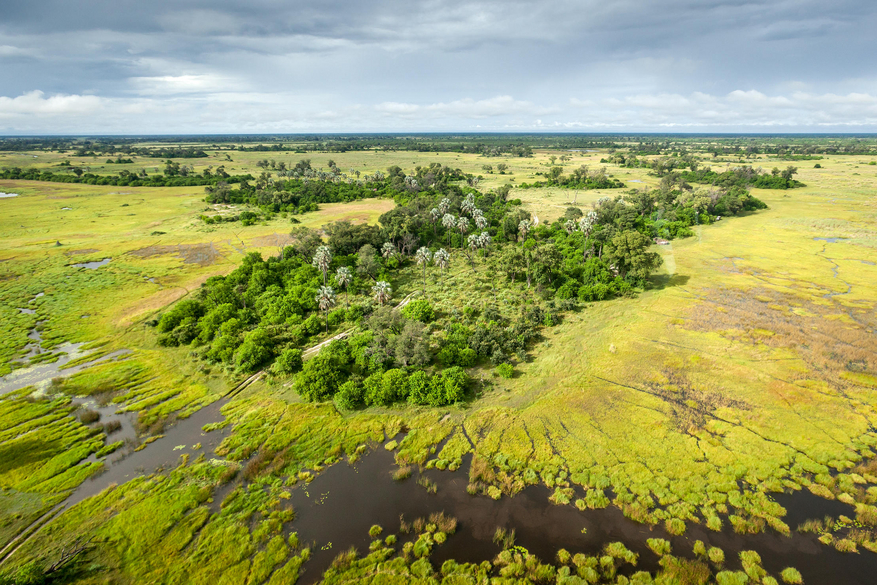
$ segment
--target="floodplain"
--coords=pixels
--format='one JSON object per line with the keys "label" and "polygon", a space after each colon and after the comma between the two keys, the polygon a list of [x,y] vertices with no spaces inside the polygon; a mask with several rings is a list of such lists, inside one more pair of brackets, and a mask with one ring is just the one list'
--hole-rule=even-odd
{"label": "floodplain", "polygon": [[[338,220],[372,224],[397,204],[386,198],[320,204],[317,211],[239,222],[205,223],[200,216],[241,210],[205,202],[204,187],[126,187],[0,179],[0,191],[18,195],[0,200],[0,316],[0,574],[25,575],[82,546],[89,563],[69,568],[76,582],[125,582],[330,583],[370,579],[374,582],[470,582],[488,576],[543,582],[772,582],[804,583],[863,582],[877,569],[877,397],[877,169],[874,155],[828,155],[798,164],[799,189],[751,189],[768,207],[692,228],[693,235],[654,247],[664,262],[637,294],[580,303],[543,330],[507,379],[486,362],[473,364],[466,400],[439,407],[394,404],[347,410],[331,402],[307,402],[296,393],[295,376],[238,372],[194,358],[190,348],[161,346],[153,323],[174,303],[193,296],[209,278],[229,274],[253,251],[267,258],[282,253],[296,227],[320,228]],[[440,163],[483,178],[474,187],[483,193],[511,184],[510,198],[544,223],[635,188],[661,189],[661,178],[648,169],[603,162],[610,152],[543,148],[526,157],[489,157],[471,153],[392,151],[273,153],[207,149],[208,157],[181,161],[197,170],[223,163],[230,174],[260,173],[265,157],[368,172]],[[514,310],[541,300],[525,282],[505,283],[482,261],[454,249],[448,270],[403,268],[393,281],[393,304],[409,297],[427,299],[441,319],[466,321],[492,303]],[[605,167],[626,189],[519,188],[548,172],[560,155],[562,168]],[[72,154],[40,151],[0,155],[0,167],[55,167]],[[130,170],[160,171],[154,161],[136,161]],[[745,163],[767,167],[781,165],[766,155]],[[702,164],[739,165],[736,159],[712,161],[704,152]],[[500,161],[509,168],[501,175],[483,169]]]}

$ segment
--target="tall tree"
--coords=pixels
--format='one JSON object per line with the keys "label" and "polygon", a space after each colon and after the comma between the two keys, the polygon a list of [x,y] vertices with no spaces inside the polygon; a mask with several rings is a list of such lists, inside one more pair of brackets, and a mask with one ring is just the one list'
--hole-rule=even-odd
{"label": "tall tree", "polygon": [[336,298],[334,290],[330,287],[326,286],[321,286],[315,298],[321,311],[323,311],[325,316],[325,322],[326,332],[328,332],[328,311],[336,305]]}
{"label": "tall tree", "polygon": [[461,232],[461,249],[463,246],[462,237],[468,229],[469,225],[469,222],[468,218],[462,216],[458,218],[456,225],[457,229]]}
{"label": "tall tree", "polygon": [[345,290],[346,303],[348,307],[350,306],[349,301],[349,292],[348,288],[353,280],[353,273],[349,267],[344,266],[338,268],[335,275],[335,280],[337,284]]}
{"label": "tall tree", "polygon": [[426,270],[428,265],[432,258],[432,254],[430,250],[426,247],[422,247],[417,250],[415,258],[418,265],[423,265],[423,281],[424,291],[425,293],[426,279]]}
{"label": "tall tree", "polygon": [[643,280],[648,277],[651,271],[660,266],[662,259],[657,253],[648,251],[653,241],[647,236],[635,230],[629,230],[616,234],[606,245],[606,259],[618,272],[624,278],[633,278],[639,280]]}
{"label": "tall tree", "polygon": [[392,293],[392,289],[389,283],[385,281],[377,281],[372,288],[372,292],[375,299],[382,306],[389,300]]}
{"label": "tall tree", "polygon": [[318,247],[311,263],[322,272],[324,287],[327,282],[327,272],[332,261],[332,255],[329,247],[324,245]]}
{"label": "tall tree", "polygon": [[450,239],[451,231],[455,228],[457,223],[455,217],[449,213],[445,213],[442,219],[442,223],[443,227],[447,230],[448,236],[448,244],[450,247]]}
{"label": "tall tree", "polygon": [[448,267],[450,263],[450,255],[445,249],[441,248],[434,253],[434,262],[440,269],[443,273]]}

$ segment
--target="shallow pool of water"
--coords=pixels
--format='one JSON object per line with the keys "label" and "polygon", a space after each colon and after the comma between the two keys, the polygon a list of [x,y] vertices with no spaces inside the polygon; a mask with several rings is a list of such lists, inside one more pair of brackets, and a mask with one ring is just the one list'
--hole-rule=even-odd
{"label": "shallow pool of water", "polygon": [[0,198],[11,198],[16,197],[19,195],[16,193],[10,193],[0,192]]}
{"label": "shallow pool of water", "polygon": [[99,261],[95,261],[79,263],[70,265],[73,267],[79,268],[96,269],[103,266],[107,265],[111,260],[111,258],[106,258]]}

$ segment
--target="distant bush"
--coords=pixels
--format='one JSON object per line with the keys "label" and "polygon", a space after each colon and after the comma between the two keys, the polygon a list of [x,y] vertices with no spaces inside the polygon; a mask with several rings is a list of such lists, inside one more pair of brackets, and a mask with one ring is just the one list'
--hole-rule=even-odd
{"label": "distant bush", "polygon": [[498,365],[495,369],[496,374],[501,377],[508,379],[512,378],[514,374],[514,369],[512,365],[508,363],[503,363]]}
{"label": "distant bush", "polygon": [[428,323],[435,319],[435,312],[429,301],[422,299],[417,299],[410,302],[402,308],[402,313],[404,317],[424,323]]}

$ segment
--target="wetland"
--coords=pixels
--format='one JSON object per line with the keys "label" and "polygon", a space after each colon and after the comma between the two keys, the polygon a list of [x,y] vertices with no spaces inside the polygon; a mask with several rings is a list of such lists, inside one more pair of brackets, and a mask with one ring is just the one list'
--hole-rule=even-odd
{"label": "wetland", "polygon": [[[174,186],[174,166],[146,185],[99,182],[115,170],[94,165],[95,179],[61,181],[57,161],[75,159],[75,144],[66,152],[7,153],[3,164],[21,168],[0,183],[8,192],[0,253],[0,353],[0,575],[9,580],[46,569],[70,550],[83,549],[65,568],[72,582],[334,583],[383,578],[406,582],[476,582],[489,577],[529,582],[674,583],[869,583],[877,570],[877,323],[874,319],[877,174],[851,174],[848,160],[868,164],[877,154],[823,154],[818,168],[799,167],[793,175],[693,171],[699,166],[778,167],[776,147],[791,148],[788,138],[761,138],[763,153],[747,155],[732,139],[675,138],[655,152],[647,140],[533,138],[530,151],[464,148],[430,153],[365,147],[330,153],[302,140],[272,153],[217,144],[186,163],[201,184]],[[212,177],[221,160],[230,177],[251,177],[226,186]],[[504,163],[503,175],[483,171],[485,158]],[[156,164],[132,153],[131,171]],[[713,141],[723,141],[724,155],[712,156]]]}

